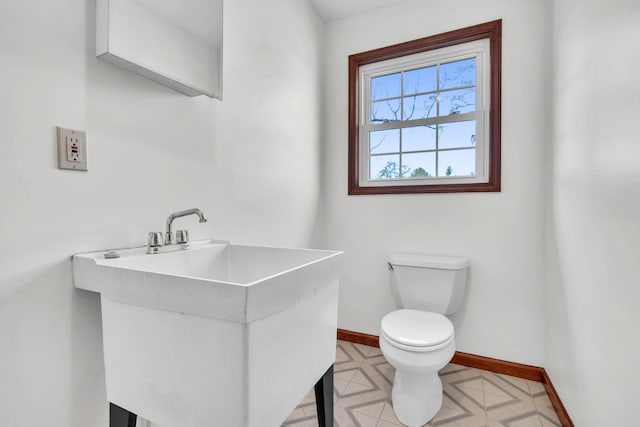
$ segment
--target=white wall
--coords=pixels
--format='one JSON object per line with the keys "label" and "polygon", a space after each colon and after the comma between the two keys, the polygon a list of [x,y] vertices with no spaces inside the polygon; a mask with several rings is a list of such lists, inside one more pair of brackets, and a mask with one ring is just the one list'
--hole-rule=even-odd
{"label": "white wall", "polygon": [[640,55],[637,47],[640,36],[640,3],[634,0],[563,0],[554,2],[553,127],[550,152],[547,234],[547,318],[545,366],[576,426],[629,426],[638,424],[637,405],[637,385],[640,381],[637,365],[640,348],[640,311],[637,306],[640,299],[640,147],[637,124],[640,113]]}
{"label": "white wall", "polygon": [[[211,222],[199,225],[194,219],[181,219],[194,238],[217,237],[249,242],[296,246],[307,245],[314,224],[319,188],[319,161],[322,24],[310,6],[298,0],[272,0],[268,7],[261,0],[234,0],[225,7],[225,102],[187,97],[94,58],[95,9],[93,0],[62,0],[54,2],[27,0],[20,2],[0,2],[0,142],[3,164],[0,170],[0,421],[1,426],[99,427],[108,425],[101,341],[99,296],[73,289],[69,257],[76,252],[145,243],[147,231],[163,229],[166,216],[172,211],[197,206],[204,210]],[[55,125],[87,130],[89,167],[88,173],[67,172],[56,169]]]}
{"label": "white wall", "polygon": [[316,13],[306,1],[294,0],[235,0],[225,2],[224,43],[224,98],[221,119],[222,143],[216,147],[218,177],[216,181],[221,198],[213,197],[212,203],[216,209],[215,215],[222,220],[217,234],[237,241],[288,246],[307,246],[315,224],[320,185],[321,106],[323,25]]}
{"label": "white wall", "polygon": [[[544,141],[547,30],[546,2],[523,0],[463,0],[451,2],[417,0],[405,2],[365,14],[327,23],[326,48],[325,128],[323,222],[315,235],[315,244],[345,251],[340,293],[339,328],[378,335],[381,317],[396,308],[390,289],[386,255],[394,251],[467,256],[471,260],[469,288],[465,304],[453,318],[459,350],[519,362],[542,365],[543,353]],[[489,21],[503,18],[503,36],[502,193],[347,196],[347,56],[351,54]]]}

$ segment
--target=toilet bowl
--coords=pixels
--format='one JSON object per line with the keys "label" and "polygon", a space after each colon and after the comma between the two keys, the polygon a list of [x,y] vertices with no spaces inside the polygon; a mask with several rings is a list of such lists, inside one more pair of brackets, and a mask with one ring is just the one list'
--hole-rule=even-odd
{"label": "toilet bowl", "polygon": [[442,406],[443,395],[442,384],[437,372],[448,364],[455,352],[455,336],[453,324],[444,314],[450,314],[458,310],[465,292],[468,262],[467,258],[453,257],[438,257],[409,254],[391,254],[389,263],[392,274],[392,283],[394,294],[403,308],[389,313],[382,319],[379,342],[381,351],[386,360],[396,369],[392,391],[392,406],[398,420],[410,427],[421,427],[435,416]]}
{"label": "toilet bowl", "polygon": [[455,350],[454,329],[450,321],[444,316],[440,314],[407,309],[403,309],[386,314],[381,323],[380,348],[386,360],[396,369],[392,393],[393,409],[399,421],[410,427],[420,427],[429,421],[439,410],[442,404],[442,384],[437,372],[453,358]]}

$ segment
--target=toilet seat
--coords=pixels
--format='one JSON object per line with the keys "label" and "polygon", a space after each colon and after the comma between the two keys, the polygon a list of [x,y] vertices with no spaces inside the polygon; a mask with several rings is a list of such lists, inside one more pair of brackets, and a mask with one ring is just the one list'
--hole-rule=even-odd
{"label": "toilet seat", "polygon": [[454,328],[450,320],[443,315],[437,313],[406,309],[399,309],[388,314],[382,319],[381,326],[381,331],[390,344],[402,349],[419,352],[436,350],[449,343],[454,338]]}

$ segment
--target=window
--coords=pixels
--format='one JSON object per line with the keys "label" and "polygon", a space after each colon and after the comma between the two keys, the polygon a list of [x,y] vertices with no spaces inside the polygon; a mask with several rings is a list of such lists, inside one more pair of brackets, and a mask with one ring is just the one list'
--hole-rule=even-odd
{"label": "window", "polygon": [[349,194],[376,194],[481,191],[500,191],[500,108],[501,20],[349,56]]}

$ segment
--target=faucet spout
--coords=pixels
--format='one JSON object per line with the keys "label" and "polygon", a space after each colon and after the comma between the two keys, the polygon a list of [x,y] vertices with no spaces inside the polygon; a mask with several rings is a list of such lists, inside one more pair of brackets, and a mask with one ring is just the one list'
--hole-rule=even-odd
{"label": "faucet spout", "polygon": [[174,220],[181,217],[192,215],[197,215],[199,218],[199,222],[202,223],[207,222],[207,219],[204,214],[201,210],[196,208],[191,208],[193,209],[189,209],[176,212],[170,214],[167,219],[166,224],[165,241],[165,245],[174,244],[175,240],[172,228]]}

